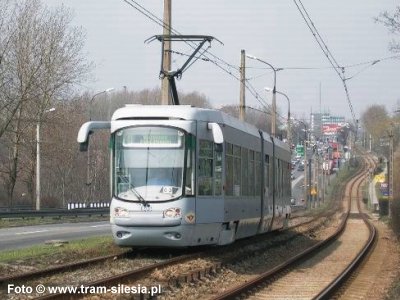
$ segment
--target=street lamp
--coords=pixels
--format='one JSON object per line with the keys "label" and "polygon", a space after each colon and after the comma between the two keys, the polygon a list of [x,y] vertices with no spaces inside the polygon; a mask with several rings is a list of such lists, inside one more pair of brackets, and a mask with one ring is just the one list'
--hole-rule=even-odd
{"label": "street lamp", "polygon": [[272,104],[272,114],[271,129],[271,133],[274,138],[276,135],[276,72],[280,69],[277,69],[269,63],[252,55],[246,54],[246,58],[247,57],[251,59],[256,60],[263,63],[267,65],[273,70],[274,74],[274,79],[273,88],[272,93],[273,91]]}
{"label": "street lamp", "polygon": [[[88,193],[88,200],[90,199],[91,195],[91,189],[90,184],[91,186],[90,169],[90,151],[88,147],[87,152],[87,177],[86,184],[89,190]],[[93,95],[89,103],[89,121],[91,121],[92,108],[92,104],[96,96],[101,95],[101,94],[110,92],[114,90],[114,88],[110,88],[106,89]]]}
{"label": "street lamp", "polygon": [[304,139],[304,199],[306,202],[307,207],[311,207],[309,199],[309,190],[307,176],[308,178],[307,174],[309,163],[307,160],[307,125],[305,122],[298,120],[298,122],[302,124],[304,127],[305,136]]}
{"label": "street lamp", "polygon": [[[36,129],[36,157],[36,210],[39,211],[41,207],[41,195],[40,174],[40,125],[41,121],[39,117],[39,119],[37,122]],[[44,113],[55,111],[55,108],[51,108],[49,109],[44,111]]]}
{"label": "street lamp", "polygon": [[114,88],[109,88],[107,89],[106,89],[93,95],[89,103],[89,121],[91,121],[92,104],[96,96],[97,96],[101,94],[110,92],[114,90]]}
{"label": "street lamp", "polygon": [[[290,149],[291,149],[291,125],[290,106],[290,102],[289,98],[285,93],[278,91],[275,88],[275,92],[283,96],[287,99],[288,105],[287,123],[287,138]],[[267,87],[263,88],[268,92],[273,91],[273,89]]]}

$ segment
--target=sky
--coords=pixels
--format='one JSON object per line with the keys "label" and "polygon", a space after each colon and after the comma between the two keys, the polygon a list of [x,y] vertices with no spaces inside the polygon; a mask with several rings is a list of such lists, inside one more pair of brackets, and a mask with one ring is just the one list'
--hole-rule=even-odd
{"label": "sky", "polygon": [[[276,89],[290,98],[291,114],[299,118],[307,118],[310,112],[326,112],[351,118],[350,106],[341,80],[318,45],[297,8],[293,0],[204,0],[200,1],[182,0],[172,0],[172,27],[181,34],[212,35],[224,44],[214,40],[209,51],[230,65],[220,64],[225,70],[210,62],[198,60],[187,70],[177,82],[178,92],[198,92],[205,95],[213,106],[239,105],[240,82],[228,72],[238,77],[241,50],[283,70],[277,72]],[[396,110],[400,104],[400,59],[385,59],[396,54],[389,51],[389,44],[395,37],[382,24],[374,22],[374,18],[384,11],[394,12],[396,5],[400,5],[400,0],[302,0],[303,5],[338,64],[345,67],[346,81],[350,100],[356,119],[372,104],[384,104],[389,112]],[[125,85],[128,90],[140,90],[160,86],[159,76],[161,57],[161,42],[144,43],[150,37],[162,33],[161,27],[122,0],[43,0],[43,3],[51,7],[63,4],[74,11],[73,25],[81,26],[86,33],[86,50],[88,59],[95,63],[94,79],[81,88],[95,93],[111,87],[121,91]],[[262,103],[271,104],[271,93],[267,93],[263,87],[273,87],[273,72],[268,66],[256,60],[246,59],[246,77],[254,93],[246,92],[246,105],[259,108]],[[163,0],[139,0],[135,1],[161,19],[163,15]],[[278,95],[277,104],[280,114],[285,115],[288,108],[286,99]],[[191,48],[183,43],[173,43],[173,50],[191,55]],[[185,60],[185,56],[174,54],[172,69],[178,69]],[[377,59],[378,63],[372,64]]]}

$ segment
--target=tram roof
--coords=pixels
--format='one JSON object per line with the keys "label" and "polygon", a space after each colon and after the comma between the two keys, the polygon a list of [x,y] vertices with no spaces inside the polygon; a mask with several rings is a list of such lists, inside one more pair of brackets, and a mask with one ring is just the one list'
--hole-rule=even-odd
{"label": "tram roof", "polygon": [[163,118],[186,120],[199,120],[204,121],[223,122],[224,117],[222,115],[223,113],[218,110],[194,107],[189,105],[151,105],[131,104],[127,104],[126,106],[115,111],[113,115],[112,120],[124,119],[135,119],[156,118],[165,119]]}
{"label": "tram roof", "polygon": [[[259,135],[257,128],[249,123],[243,122],[219,110],[195,107],[188,105],[152,105],[128,104],[123,107],[115,111],[112,117],[112,121],[118,120],[139,119],[145,119],[149,118],[160,119],[187,120],[194,120],[208,122],[214,122],[227,125],[255,135]],[[269,135],[264,133],[264,138],[268,139]]]}

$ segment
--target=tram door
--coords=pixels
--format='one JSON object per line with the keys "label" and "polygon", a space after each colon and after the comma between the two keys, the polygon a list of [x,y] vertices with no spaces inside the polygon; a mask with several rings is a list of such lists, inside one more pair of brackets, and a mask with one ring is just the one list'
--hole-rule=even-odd
{"label": "tram door", "polygon": [[198,147],[197,158],[197,187],[196,210],[196,224],[213,223],[222,223],[224,216],[224,201],[222,189],[223,189],[223,145],[214,143],[213,138],[209,130],[207,130],[207,122],[199,122],[198,127],[197,143]]}

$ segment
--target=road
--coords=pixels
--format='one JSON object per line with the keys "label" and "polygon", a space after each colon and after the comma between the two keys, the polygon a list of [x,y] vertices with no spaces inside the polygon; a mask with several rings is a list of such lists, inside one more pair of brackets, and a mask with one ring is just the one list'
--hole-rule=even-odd
{"label": "road", "polygon": [[68,223],[58,224],[52,224],[29,226],[5,228],[0,229],[0,251],[28,247],[33,245],[42,244],[46,241],[51,240],[73,240],[95,236],[104,235],[111,235],[111,227],[108,221],[102,221],[100,222]]}

